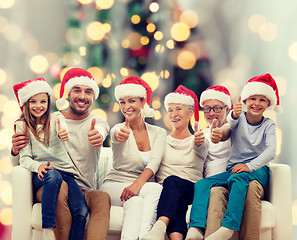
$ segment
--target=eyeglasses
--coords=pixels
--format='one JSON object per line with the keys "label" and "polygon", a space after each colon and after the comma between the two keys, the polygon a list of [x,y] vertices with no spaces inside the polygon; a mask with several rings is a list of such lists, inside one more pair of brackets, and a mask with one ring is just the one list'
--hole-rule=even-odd
{"label": "eyeglasses", "polygon": [[206,113],[210,113],[212,109],[215,113],[220,113],[222,110],[223,109],[227,107],[226,105],[222,107],[217,106],[215,107],[202,107],[201,110]]}

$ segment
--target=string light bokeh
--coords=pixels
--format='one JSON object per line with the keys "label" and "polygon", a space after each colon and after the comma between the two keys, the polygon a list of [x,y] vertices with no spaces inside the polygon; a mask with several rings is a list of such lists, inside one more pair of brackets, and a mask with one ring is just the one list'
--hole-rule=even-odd
{"label": "string light bokeh", "polygon": [[[153,122],[170,130],[170,125],[163,104],[164,96],[179,84],[184,84],[196,91],[198,96],[208,85],[221,84],[229,89],[235,102],[245,82],[253,76],[268,72],[274,77],[278,84],[283,112],[280,116],[268,110],[265,114],[277,123],[277,157],[275,161],[288,164],[292,167],[292,174],[296,171],[297,165],[294,161],[296,154],[294,146],[296,130],[294,104],[297,100],[296,93],[297,83],[295,79],[297,75],[297,33],[294,28],[297,17],[291,9],[297,9],[297,2],[290,0],[269,0],[243,2],[234,0],[185,1],[179,0],[143,1],[121,0],[69,0],[62,3],[58,0],[49,1],[44,5],[35,1],[0,0],[0,34],[0,47],[1,51],[0,66],[0,204],[0,238],[9,239],[12,220],[12,195],[11,176],[12,166],[9,159],[14,122],[21,114],[12,90],[13,84],[37,77],[44,77],[52,86],[54,91],[53,104],[59,97],[61,79],[69,67],[82,67],[91,72],[100,88],[100,99],[92,105],[91,111],[105,118],[111,126],[121,121],[121,115],[113,94],[114,87],[123,79],[132,75],[138,75],[150,84],[153,90],[152,106],[157,110]],[[294,234],[297,240],[297,177],[293,175],[293,203],[292,207]],[[201,112],[200,117],[202,127],[207,127]],[[68,103],[60,109],[68,108]]]}

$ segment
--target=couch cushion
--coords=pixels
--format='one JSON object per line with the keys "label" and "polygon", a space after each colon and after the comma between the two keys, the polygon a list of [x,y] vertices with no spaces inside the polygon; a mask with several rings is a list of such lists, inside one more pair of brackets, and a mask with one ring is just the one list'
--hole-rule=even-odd
{"label": "couch cushion", "polygon": [[275,210],[273,206],[270,202],[266,201],[262,201],[261,208],[262,206],[261,215],[261,222],[260,229],[270,229],[274,227],[276,222],[276,215]]}
{"label": "couch cushion", "polygon": [[41,207],[41,203],[37,203],[33,205],[32,214],[31,223],[33,228],[38,230],[42,230],[42,220]]}
{"label": "couch cushion", "polygon": [[109,232],[112,233],[120,233],[122,228],[122,224],[124,212],[123,207],[115,206],[111,206],[110,217],[110,221]]}

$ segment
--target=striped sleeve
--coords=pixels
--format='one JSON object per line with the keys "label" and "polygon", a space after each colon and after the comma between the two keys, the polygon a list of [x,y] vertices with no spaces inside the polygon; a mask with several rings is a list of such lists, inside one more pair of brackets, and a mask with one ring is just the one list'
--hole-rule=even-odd
{"label": "striped sleeve", "polygon": [[[25,168],[33,172],[38,172],[38,168],[42,164],[37,161],[35,161],[33,156],[32,153],[32,143],[31,139],[29,139],[29,143],[22,149],[20,151],[20,165]],[[16,131],[24,131],[24,123],[20,121],[19,120],[16,124]]]}

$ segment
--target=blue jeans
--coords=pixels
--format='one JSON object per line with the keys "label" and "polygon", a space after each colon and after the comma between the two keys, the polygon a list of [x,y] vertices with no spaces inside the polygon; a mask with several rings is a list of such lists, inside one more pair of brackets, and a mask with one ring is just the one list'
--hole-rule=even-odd
{"label": "blue jeans", "polygon": [[36,191],[41,187],[43,187],[41,200],[42,208],[42,228],[52,228],[56,227],[56,206],[61,184],[63,180],[67,183],[68,187],[68,204],[72,217],[72,223],[69,238],[70,239],[80,240],[83,239],[84,232],[88,211],[83,194],[80,188],[75,181],[73,174],[57,170],[48,170],[44,177],[42,181],[38,178],[38,174],[34,173],[32,178],[33,182],[33,190]]}
{"label": "blue jeans", "polygon": [[265,166],[252,172],[243,172],[239,173],[231,174],[231,170],[197,181],[195,185],[193,203],[190,218],[190,227],[198,227],[205,230],[206,225],[208,206],[210,193],[210,189],[215,186],[222,186],[226,188],[230,191],[228,204],[227,209],[224,215],[222,226],[234,230],[239,231],[248,187],[250,181],[257,180],[263,187],[268,184],[269,180],[269,168]]}

